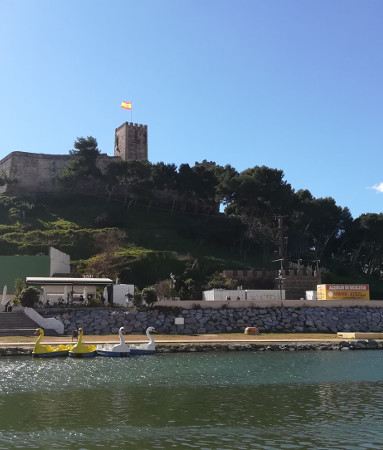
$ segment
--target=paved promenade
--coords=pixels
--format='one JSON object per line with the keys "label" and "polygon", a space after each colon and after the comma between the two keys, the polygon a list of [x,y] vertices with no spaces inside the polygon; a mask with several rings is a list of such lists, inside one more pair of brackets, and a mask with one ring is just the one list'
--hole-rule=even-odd
{"label": "paved promenade", "polygon": [[[255,343],[264,344],[268,343],[315,342],[335,342],[344,340],[335,334],[311,333],[292,333],[278,334],[274,333],[254,335],[246,335],[242,333],[230,333],[228,334],[212,334],[190,335],[164,335],[160,334],[154,335],[157,344],[187,344],[244,343]],[[34,336],[29,337],[8,336],[10,337],[0,337],[0,347],[22,346],[29,347],[33,345],[36,339]],[[103,336],[97,335],[84,335],[84,342],[99,344],[108,343],[119,343],[118,335],[107,335]],[[73,341],[70,336],[65,336],[55,337],[45,336],[43,342],[49,343],[69,343]],[[142,343],[147,341],[146,335],[125,335],[126,343]]]}

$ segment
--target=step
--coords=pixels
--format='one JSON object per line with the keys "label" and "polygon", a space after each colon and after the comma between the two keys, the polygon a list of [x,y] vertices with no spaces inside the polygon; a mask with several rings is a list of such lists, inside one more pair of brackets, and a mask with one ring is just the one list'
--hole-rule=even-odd
{"label": "step", "polygon": [[8,329],[4,328],[0,328],[0,336],[34,336],[34,335],[36,328],[30,329],[32,328],[14,328]]}
{"label": "step", "polygon": [[[0,314],[0,335],[4,336],[9,335],[9,336],[22,335],[24,336],[29,335],[33,335],[36,329],[40,326],[22,312],[5,312]],[[58,334],[53,330],[49,330],[45,329],[45,334],[51,336],[55,336]]]}

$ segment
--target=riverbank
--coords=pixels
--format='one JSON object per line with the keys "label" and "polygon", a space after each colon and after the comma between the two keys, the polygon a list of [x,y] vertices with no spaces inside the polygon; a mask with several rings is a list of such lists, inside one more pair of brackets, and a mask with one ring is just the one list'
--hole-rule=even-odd
{"label": "riverbank", "polygon": [[[334,334],[306,334],[302,333],[296,334],[265,334],[252,336],[236,333],[238,334],[217,334],[188,336],[182,335],[159,335],[156,339],[156,348],[158,353],[200,352],[245,351],[263,352],[268,351],[315,351],[328,350],[335,351],[383,349],[383,334],[382,339],[358,338],[345,339]],[[8,356],[31,355],[35,337],[15,337],[0,337],[0,356]],[[115,335],[100,336],[96,335],[87,335],[86,342],[97,344],[112,343],[119,343]],[[55,344],[68,343],[72,341],[70,336],[64,337],[45,337],[44,342]],[[145,338],[141,335],[129,335],[125,337],[127,343],[140,343],[145,342]]]}

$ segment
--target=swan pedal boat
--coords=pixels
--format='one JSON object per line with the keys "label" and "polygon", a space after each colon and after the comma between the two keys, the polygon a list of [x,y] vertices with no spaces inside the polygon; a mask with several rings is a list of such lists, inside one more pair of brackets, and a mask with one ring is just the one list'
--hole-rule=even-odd
{"label": "swan pedal boat", "polygon": [[101,356],[112,357],[127,357],[133,355],[146,355],[155,353],[155,342],[151,334],[155,331],[154,327],[148,327],[146,330],[146,334],[148,338],[148,342],[144,344],[134,345],[127,345],[125,341],[124,331],[124,327],[120,327],[119,332],[120,343],[116,345],[109,344],[97,345],[97,354]]}
{"label": "swan pedal boat", "polygon": [[128,346],[130,347],[130,353],[132,356],[137,355],[147,355],[154,354],[156,350],[156,346],[155,341],[151,333],[156,333],[156,331],[154,327],[148,327],[146,330],[146,335],[148,338],[148,342],[144,344],[132,345]]}
{"label": "swan pedal boat", "polygon": [[44,335],[44,331],[42,328],[38,328],[35,333],[38,335],[34,348],[32,352],[32,356],[37,357],[45,358],[60,357],[67,356],[69,351],[72,349],[73,345],[69,344],[66,345],[64,344],[57,345],[41,344],[41,340],[43,339]]}
{"label": "swan pedal boat", "polygon": [[73,346],[69,352],[69,356],[71,357],[82,358],[87,358],[96,356],[97,352],[96,351],[96,345],[88,344],[86,344],[82,342],[83,338],[83,329],[79,327],[78,332],[78,339],[77,343],[73,345]]}
{"label": "swan pedal boat", "polygon": [[128,357],[130,354],[130,347],[125,342],[124,327],[119,327],[119,335],[120,343],[116,345],[111,344],[97,345],[97,354],[101,356],[110,357]]}

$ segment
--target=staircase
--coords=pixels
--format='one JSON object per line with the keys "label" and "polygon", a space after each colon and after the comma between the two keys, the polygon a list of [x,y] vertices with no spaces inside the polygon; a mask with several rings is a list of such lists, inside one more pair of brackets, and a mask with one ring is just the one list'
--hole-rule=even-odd
{"label": "staircase", "polygon": [[[4,312],[0,313],[0,336],[30,336],[34,335],[35,330],[40,327],[33,320],[28,317],[21,311],[19,312]],[[48,335],[57,335],[54,331],[50,330],[45,333]]]}

